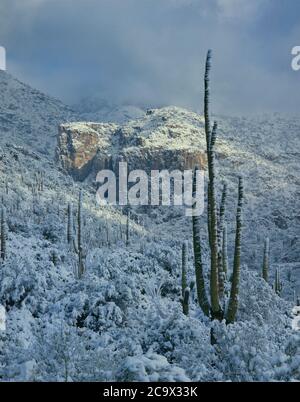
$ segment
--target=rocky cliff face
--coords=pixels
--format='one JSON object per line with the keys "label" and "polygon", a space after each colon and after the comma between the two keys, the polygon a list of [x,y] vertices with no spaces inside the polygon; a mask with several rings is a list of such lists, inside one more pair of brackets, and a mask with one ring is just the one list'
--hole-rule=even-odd
{"label": "rocky cliff face", "polygon": [[82,180],[91,175],[95,176],[100,169],[108,168],[118,172],[118,161],[126,161],[130,170],[137,169],[142,169],[148,172],[153,169],[187,169],[196,166],[205,167],[206,162],[204,129],[202,118],[180,109],[172,107],[155,110],[149,110],[145,116],[139,119],[122,125],[103,123],[71,123],[61,125],[59,129],[57,157],[63,168],[69,172],[75,179]]}

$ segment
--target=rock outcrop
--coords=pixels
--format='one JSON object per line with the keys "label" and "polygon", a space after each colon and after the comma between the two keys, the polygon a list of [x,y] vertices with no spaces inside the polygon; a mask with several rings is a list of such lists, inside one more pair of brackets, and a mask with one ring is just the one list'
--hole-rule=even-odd
{"label": "rock outcrop", "polygon": [[154,110],[149,110],[145,116],[137,120],[121,125],[110,123],[84,123],[86,122],[62,124],[59,129],[57,157],[63,168],[77,180],[83,180],[90,176],[94,177],[99,170],[108,168],[118,172],[118,161],[127,161],[129,170],[142,169],[148,172],[153,169],[166,169],[170,170],[191,168],[197,165],[203,168],[206,164],[205,143],[203,121],[201,117],[178,108],[171,107]]}

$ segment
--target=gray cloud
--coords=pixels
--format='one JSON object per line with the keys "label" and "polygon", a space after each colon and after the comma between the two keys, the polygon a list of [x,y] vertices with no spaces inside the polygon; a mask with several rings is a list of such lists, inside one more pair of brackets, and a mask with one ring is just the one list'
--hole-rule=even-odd
{"label": "gray cloud", "polygon": [[155,105],[173,104],[199,110],[202,103],[202,79],[205,54],[208,47],[214,50],[213,73],[214,112],[227,114],[254,113],[269,111],[286,111],[297,112],[300,99],[299,83],[300,73],[292,72],[290,51],[293,46],[300,45],[300,29],[295,15],[299,15],[300,5],[296,0],[287,0],[283,7],[280,0],[169,0],[23,0],[0,0],[0,45],[6,46],[8,55],[8,70],[19,78],[67,102],[72,103],[92,94],[117,102],[134,104]]}

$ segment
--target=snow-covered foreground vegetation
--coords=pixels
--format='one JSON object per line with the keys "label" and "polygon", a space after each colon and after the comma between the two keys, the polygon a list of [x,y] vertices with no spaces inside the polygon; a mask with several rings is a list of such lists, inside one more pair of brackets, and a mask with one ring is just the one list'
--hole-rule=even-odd
{"label": "snow-covered foreground vegetation", "polygon": [[[7,330],[0,332],[1,380],[97,381],[130,380],[146,381],[231,380],[299,380],[299,336],[291,327],[291,304],[280,298],[264,280],[246,267],[242,268],[239,311],[236,324],[227,326],[217,321],[212,322],[203,315],[192,293],[189,318],[183,314],[180,301],[181,283],[181,239],[163,239],[150,228],[132,223],[129,243],[126,247],[126,220],[113,211],[97,211],[92,198],[84,191],[83,218],[86,222],[84,246],[88,248],[85,273],[80,280],[76,274],[77,256],[67,242],[67,219],[65,206],[70,198],[77,193],[77,188],[70,192],[68,178],[55,174],[48,181],[45,177],[44,189],[35,198],[27,187],[28,175],[24,172],[24,184],[16,178],[13,186],[4,197],[4,203],[11,206],[7,212],[8,218],[7,258],[1,268],[1,286],[0,299],[7,311]],[[195,277],[190,245],[188,269],[188,279]],[[210,330],[213,325],[218,344],[211,346]],[[54,173],[48,168],[47,174]]]}
{"label": "snow-covered foreground vegetation", "polygon": [[[2,219],[0,281],[0,303],[6,309],[6,331],[0,331],[0,381],[289,381],[300,380],[300,333],[292,328],[294,293],[299,285],[299,236],[297,232],[299,181],[296,170],[297,164],[296,140],[293,135],[300,123],[295,120],[288,122],[279,118],[252,121],[240,119],[220,119],[220,139],[216,152],[221,179],[227,178],[229,192],[227,213],[229,265],[224,300],[227,305],[231,285],[234,245],[237,175],[243,173],[245,180],[244,226],[242,233],[242,258],[238,314],[234,324],[209,320],[199,307],[195,285],[191,290],[188,316],[184,314],[181,301],[182,285],[182,243],[187,241],[187,262],[186,271],[188,284],[195,280],[191,219],[184,216],[184,210],[178,207],[148,207],[132,208],[129,222],[126,209],[97,206],[94,188],[88,183],[77,183],[45,154],[47,145],[53,151],[53,137],[44,142],[47,135],[47,123],[52,128],[53,116],[48,123],[40,116],[49,106],[49,114],[55,116],[58,104],[3,75],[2,87],[6,87],[11,100],[1,101],[1,127],[5,132],[0,141],[0,180]],[[183,121],[192,121],[198,129],[195,114],[174,108],[153,112],[152,125],[159,126],[163,120],[160,115],[169,115],[181,125]],[[262,259],[263,239],[270,237],[271,251],[269,284],[262,277]],[[80,189],[82,193],[81,220],[81,240],[85,260],[83,273],[78,270],[78,201]],[[206,287],[209,282],[209,251],[206,232],[202,230],[202,250]],[[273,291],[275,269],[281,267],[280,289]],[[31,119],[29,134],[23,133],[24,119]],[[56,117],[63,123],[72,112],[67,108],[64,115]],[[26,101],[29,114],[19,113]],[[284,141],[279,134],[285,126],[287,133]],[[273,135],[271,146],[263,134]],[[206,215],[201,217],[202,227],[206,225]],[[286,141],[285,154],[279,147]],[[133,124],[143,124],[143,116]],[[70,227],[76,247],[70,239]]]}
{"label": "snow-covered foreground vegetation", "polygon": [[[76,226],[76,208],[79,189],[68,176],[61,174],[47,161],[6,145],[2,150],[2,164],[10,181],[2,183],[3,204],[6,208],[7,222],[7,258],[1,266],[1,303],[7,310],[7,330],[0,332],[1,380],[50,380],[54,381],[117,380],[284,380],[299,379],[299,336],[291,327],[291,304],[278,297],[269,285],[256,273],[243,266],[241,284],[239,313],[236,324],[227,326],[216,321],[212,323],[202,313],[192,293],[189,318],[183,314],[180,301],[181,283],[181,238],[172,235],[171,231],[160,233],[160,225],[151,224],[151,215],[139,215],[142,226],[133,220],[130,224],[130,241],[126,247],[126,218],[119,211],[107,208],[99,209],[87,188],[83,192],[84,245],[87,249],[86,271],[80,280],[76,274],[77,256],[67,241],[67,203],[72,201],[74,208],[74,225]],[[42,168],[44,173],[43,191],[32,190],[36,180],[34,173]],[[188,279],[194,279],[194,273],[191,242],[189,242]],[[210,338],[210,326],[214,327],[218,343],[211,347]],[[186,227],[182,237],[190,239],[191,224],[185,217]],[[291,287],[289,280],[283,280],[283,289]],[[175,226],[182,225],[182,217],[178,222],[173,217]],[[156,218],[161,213],[154,210]]]}

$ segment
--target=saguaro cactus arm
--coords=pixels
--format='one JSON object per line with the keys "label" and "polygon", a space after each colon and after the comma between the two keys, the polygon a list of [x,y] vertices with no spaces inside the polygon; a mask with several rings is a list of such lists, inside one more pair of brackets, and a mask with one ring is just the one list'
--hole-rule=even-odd
{"label": "saguaro cactus arm", "polygon": [[266,238],[265,240],[264,247],[263,264],[262,273],[263,279],[267,282],[268,282],[269,274],[269,238]]}
{"label": "saguaro cactus arm", "polygon": [[181,278],[182,278],[181,284],[182,292],[182,297],[184,297],[185,290],[187,287],[187,272],[188,256],[187,251],[188,253],[188,247],[187,242],[184,242],[182,245],[182,274]]}
{"label": "saguaro cactus arm", "polygon": [[126,246],[129,246],[130,242],[130,212],[129,209],[127,213],[126,226]]}
{"label": "saguaro cactus arm", "polygon": [[[196,283],[198,302],[205,315],[209,316],[210,312],[210,307],[206,292],[203,268],[202,257],[201,245],[200,224],[200,217],[196,215],[192,217],[193,239],[194,260],[195,268]],[[193,185],[193,197],[196,193],[196,176],[198,168],[196,167],[194,170]]]}
{"label": "saguaro cactus arm", "polygon": [[210,202],[211,220],[210,224],[211,230],[211,262],[210,283],[211,305],[211,310],[212,318],[221,319],[223,318],[223,313],[219,301],[218,276],[218,231],[217,224],[218,226],[217,213],[216,193],[215,182],[215,156],[214,147],[216,139],[217,124],[215,121],[213,128],[211,136],[210,152],[209,163],[209,173],[210,193],[210,197],[208,201]]}
{"label": "saguaro cactus arm", "polygon": [[187,288],[185,288],[184,293],[182,300],[183,313],[186,315],[189,315],[189,302],[190,290],[187,286]]}
{"label": "saguaro cactus arm", "polygon": [[204,107],[205,129],[206,136],[207,152],[207,157],[209,160],[209,153],[211,136],[210,117],[209,113],[210,93],[210,79],[209,75],[211,67],[211,57],[212,51],[208,49],[206,60],[205,70],[204,81]]}
{"label": "saguaro cactus arm", "polygon": [[222,267],[225,277],[228,271],[228,260],[227,241],[227,227],[225,223],[223,228],[222,247]]}
{"label": "saguaro cactus arm", "polygon": [[6,216],[5,209],[3,206],[1,213],[1,245],[0,256],[3,261],[6,259],[6,240],[7,236],[6,229]]}
{"label": "saguaro cactus arm", "polygon": [[68,205],[67,213],[67,217],[68,221],[67,224],[67,242],[70,244],[72,244],[73,240],[73,216],[72,205],[70,202]]}
{"label": "saguaro cactus arm", "polygon": [[277,294],[278,295],[280,296],[282,289],[282,283],[280,279],[280,270],[277,266],[275,276],[275,280],[274,289]]}
{"label": "saguaro cactus arm", "polygon": [[77,229],[77,241],[78,251],[81,252],[82,250],[82,193],[80,190],[79,194],[78,205],[77,224],[78,222]]}
{"label": "saguaro cactus arm", "polygon": [[226,322],[229,324],[234,322],[236,315],[238,307],[239,280],[240,276],[240,270],[241,248],[241,241],[242,219],[242,212],[244,192],[243,185],[243,180],[240,176],[239,180],[238,195],[238,202],[236,218],[236,231],[235,246],[234,261],[232,283],[229,302],[227,313]]}
{"label": "saguaro cactus arm", "polygon": [[74,250],[78,256],[78,278],[81,278],[85,270],[85,263],[86,255],[83,250],[82,241],[82,193],[80,190],[78,202],[77,221],[77,246],[74,238],[73,240]]}
{"label": "saguaro cactus arm", "polygon": [[221,200],[220,207],[219,217],[218,228],[218,269],[219,291],[219,295],[220,299],[222,299],[224,295],[224,285],[226,274],[223,270],[223,232],[224,226],[225,210],[225,206],[227,195],[227,187],[226,183],[224,183]]}

